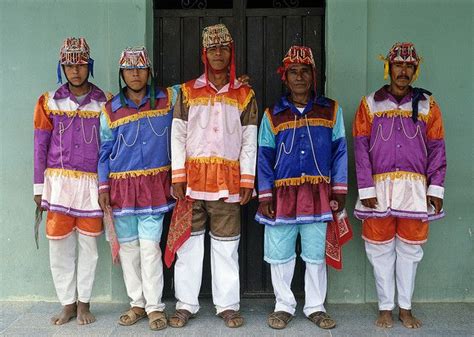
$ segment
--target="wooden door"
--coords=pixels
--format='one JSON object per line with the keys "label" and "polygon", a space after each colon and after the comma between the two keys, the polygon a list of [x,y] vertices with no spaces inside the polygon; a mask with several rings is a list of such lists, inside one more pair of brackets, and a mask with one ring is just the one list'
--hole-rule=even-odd
{"label": "wooden door", "polygon": [[[204,71],[201,59],[201,32],[204,27],[218,23],[224,23],[229,29],[235,42],[235,48],[237,75],[248,74],[251,78],[251,84],[256,93],[261,118],[265,108],[274,104],[285,90],[276,72],[285,53],[291,45],[305,45],[312,48],[317,65],[318,92],[324,93],[324,0],[272,0],[268,1],[222,0],[154,0],[154,61],[156,76],[160,85],[169,86],[187,81],[197,77]],[[263,226],[253,221],[258,202],[252,201],[249,205],[242,208],[242,234],[239,252],[240,256],[241,288],[243,296],[273,296],[269,267],[263,260]],[[209,238],[206,234],[206,249],[201,294],[205,296],[211,293],[209,253]],[[293,284],[294,293],[303,293],[304,266],[298,258]],[[165,296],[173,296],[173,279],[172,270],[166,270],[165,275]],[[162,238],[166,238],[167,232],[166,227]],[[297,253],[300,249],[298,241]]]}

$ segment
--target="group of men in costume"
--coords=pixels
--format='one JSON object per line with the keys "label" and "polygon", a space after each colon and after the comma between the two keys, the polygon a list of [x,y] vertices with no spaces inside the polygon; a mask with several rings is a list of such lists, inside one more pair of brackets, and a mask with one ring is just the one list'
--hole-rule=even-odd
{"label": "group of men in costume", "polygon": [[[198,313],[204,254],[204,235],[209,224],[213,300],[217,315],[231,328],[241,327],[238,251],[241,230],[240,206],[249,202],[254,193],[255,174],[257,170],[259,208],[255,219],[264,226],[264,258],[270,265],[276,304],[266,323],[275,330],[285,328],[295,314],[296,302],[291,286],[296,260],[295,247],[297,236],[301,236],[301,256],[306,265],[304,314],[320,328],[331,329],[337,324],[326,312],[324,305],[327,286],[325,255],[327,223],[333,220],[333,213],[344,210],[347,191],[347,148],[342,109],[336,101],[319,95],[316,90],[316,67],[311,49],[304,46],[291,46],[278,72],[289,91],[273,106],[265,110],[257,133],[258,115],[255,94],[249,86],[236,79],[234,42],[226,27],[220,24],[204,28],[202,39],[204,75],[183,84],[164,89],[155,86],[152,67],[145,48],[127,48],[121,54],[119,64],[119,92],[111,98],[87,80],[94,72],[88,44],[83,38],[67,38],[61,48],[58,66],[58,81],[63,71],[68,82],[55,91],[42,94],[35,108],[34,193],[37,207],[48,210],[46,232],[50,242],[50,262],[55,288],[63,309],[52,321],[59,326],[76,316],[79,325],[95,322],[89,306],[98,256],[96,239],[103,231],[102,218],[104,213],[112,214],[126,289],[131,308],[120,316],[119,324],[129,326],[146,317],[152,330],[184,326]],[[398,291],[399,316],[406,327],[417,328],[422,324],[411,315],[411,302],[417,265],[422,257],[421,244],[427,241],[429,220],[441,217],[446,165],[443,127],[440,110],[428,91],[409,86],[418,74],[420,60],[412,43],[396,43],[384,59],[386,76],[390,75],[391,83],[362,99],[353,124],[359,196],[354,215],[363,221],[363,237],[368,258],[374,268],[380,313],[376,325],[392,327],[391,311],[395,308],[395,284]],[[177,257],[174,268],[175,312],[168,318],[162,301],[163,267],[160,245],[164,215],[175,206],[165,258],[167,266]]]}

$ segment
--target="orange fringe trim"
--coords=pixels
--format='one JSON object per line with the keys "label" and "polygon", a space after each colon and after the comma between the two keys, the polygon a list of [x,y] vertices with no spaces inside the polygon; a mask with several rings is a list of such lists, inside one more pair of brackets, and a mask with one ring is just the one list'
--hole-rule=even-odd
{"label": "orange fringe trim", "polygon": [[45,176],[58,176],[74,178],[80,178],[85,177],[97,179],[97,173],[79,171],[73,170],[54,168],[47,168],[45,171]]}
{"label": "orange fringe trim", "polygon": [[222,102],[228,105],[236,107],[241,111],[245,110],[251,100],[254,96],[254,92],[251,90],[248,94],[244,101],[240,104],[238,100],[227,97],[224,95],[213,96],[205,97],[189,98],[189,89],[184,85],[182,90],[183,94],[183,103],[189,106],[204,105],[209,105],[213,106],[215,102]]}
{"label": "orange fringe trim", "polygon": [[275,181],[275,187],[288,186],[298,186],[303,184],[304,183],[308,182],[312,184],[318,184],[324,182],[330,183],[330,178],[326,176],[301,176],[303,177],[294,178],[280,179]]}
{"label": "orange fringe trim", "polygon": [[222,164],[232,166],[237,166],[240,164],[239,161],[229,160],[224,158],[218,157],[191,157],[186,160],[187,163],[209,164]]}
{"label": "orange fringe trim", "polygon": [[419,180],[426,181],[426,176],[421,174],[412,172],[404,171],[394,171],[396,172],[391,172],[373,175],[373,179],[376,183],[377,182],[383,181],[387,179],[393,180],[398,179],[415,180]]}

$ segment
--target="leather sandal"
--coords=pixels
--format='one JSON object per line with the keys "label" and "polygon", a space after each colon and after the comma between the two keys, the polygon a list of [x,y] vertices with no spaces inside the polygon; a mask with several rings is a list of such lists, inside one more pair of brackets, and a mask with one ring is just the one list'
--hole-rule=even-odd
{"label": "leather sandal", "polygon": [[330,317],[326,312],[320,311],[318,311],[313,313],[308,316],[308,319],[315,324],[320,328],[325,329],[330,329],[335,328],[336,324],[335,320]]}
{"label": "leather sandal", "polygon": [[230,309],[219,313],[218,316],[222,318],[223,318],[225,325],[230,328],[237,328],[243,325],[244,321],[243,317],[241,316],[239,311],[231,310]]}
{"label": "leather sandal", "polygon": [[169,318],[168,322],[169,326],[176,328],[181,328],[185,326],[188,323],[189,319],[193,318],[196,316],[187,310],[183,309],[177,309],[173,315]]}
{"label": "leather sandal", "polygon": [[168,326],[166,314],[162,311],[153,311],[155,312],[151,312],[148,314],[149,324],[149,328],[154,331],[161,330],[167,327],[167,324]]}
{"label": "leather sandal", "polygon": [[289,313],[284,311],[275,311],[277,312],[273,312],[268,315],[267,322],[270,327],[274,329],[284,329],[292,319],[293,317],[294,316]]}
{"label": "leather sandal", "polygon": [[136,307],[132,307],[127,311],[120,316],[118,323],[123,326],[129,326],[134,324],[148,315],[146,313],[143,308]]}

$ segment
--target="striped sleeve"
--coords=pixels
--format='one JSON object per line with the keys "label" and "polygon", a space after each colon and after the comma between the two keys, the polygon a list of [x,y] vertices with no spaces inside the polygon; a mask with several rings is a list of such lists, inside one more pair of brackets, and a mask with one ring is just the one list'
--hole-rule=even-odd
{"label": "striped sleeve", "polygon": [[337,106],[336,121],[332,134],[332,150],[331,173],[331,179],[332,193],[339,194],[347,194],[348,189],[347,180],[348,182],[347,173],[347,146],[343,116],[343,112],[341,107]]}
{"label": "striped sleeve", "polygon": [[267,201],[271,201],[273,198],[274,178],[275,152],[275,136],[272,130],[271,123],[268,116],[270,110],[267,110],[262,119],[259,132],[258,139],[258,196],[260,202]]}
{"label": "striped sleeve", "polygon": [[241,115],[242,131],[242,146],[239,159],[240,165],[240,172],[241,176],[240,181],[240,187],[249,188],[254,189],[256,159],[257,155],[257,133],[258,109],[254,93],[251,91],[250,95],[253,95]]}
{"label": "striped sleeve", "polygon": [[34,187],[33,185],[34,195],[41,195],[43,191],[44,176],[44,172],[46,168],[48,152],[53,128],[53,124],[49,112],[47,104],[49,94],[45,93],[38,100],[34,112]]}

